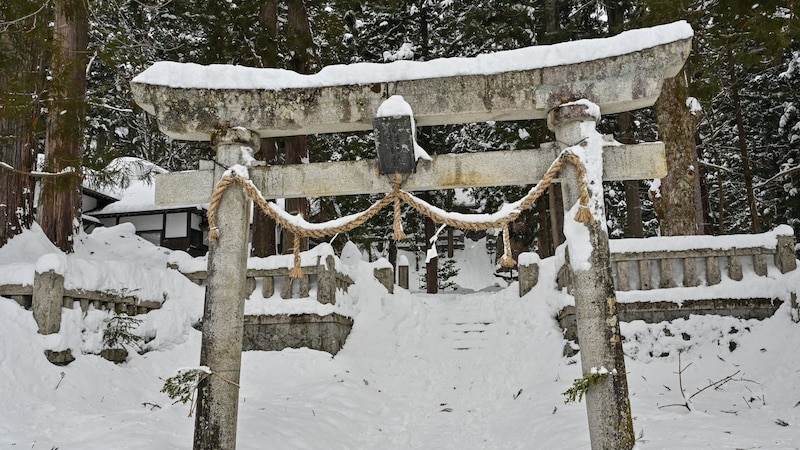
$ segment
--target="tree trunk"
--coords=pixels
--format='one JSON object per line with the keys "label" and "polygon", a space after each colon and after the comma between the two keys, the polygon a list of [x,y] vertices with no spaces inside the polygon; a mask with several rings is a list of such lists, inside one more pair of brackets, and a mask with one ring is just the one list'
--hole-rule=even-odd
{"label": "tree trunk", "polygon": [[[549,210],[551,239],[550,240],[551,250],[550,254],[555,254],[555,249],[565,241],[562,224],[563,224],[564,210],[562,204],[561,186],[560,183],[554,183],[548,189],[548,205]],[[556,43],[560,40],[559,9],[559,0],[545,0],[545,18],[546,16],[545,29],[546,32],[544,38],[541,42],[544,44],[551,44]]]}
{"label": "tree trunk", "polygon": [[[424,219],[424,227],[426,246],[426,289],[428,294],[434,294],[438,292],[438,257],[428,259],[427,253],[433,247],[435,252],[436,243],[431,241],[436,231],[436,224],[427,215]],[[425,2],[423,2],[419,11],[420,39],[421,45],[421,60],[428,60],[430,56],[429,37],[428,9]]]}
{"label": "tree trunk", "polygon": [[[291,52],[290,69],[302,74],[308,73],[314,52],[312,36],[306,8],[303,0],[288,0],[288,16],[287,45]],[[285,164],[300,164],[309,160],[308,142],[306,136],[287,137],[285,143]],[[295,214],[301,214],[307,219],[310,208],[308,198],[296,198],[294,199],[286,199],[286,211]],[[294,247],[292,233],[284,230],[283,239],[283,252],[286,253]],[[301,250],[308,250],[308,239],[304,238],[301,243]]]}
{"label": "tree trunk", "polygon": [[[0,169],[0,247],[6,244],[8,240],[26,229],[30,228],[33,218],[33,180],[30,176]],[[35,142],[32,138],[31,115],[17,115],[12,113],[15,117],[0,117],[0,134],[3,142],[0,142],[0,160],[17,169],[28,171],[33,169]]]}
{"label": "tree trunk", "polygon": [[[39,129],[40,98],[43,84],[43,67],[41,46],[31,31],[35,18],[18,23],[20,29],[6,30],[5,34],[0,34],[0,55],[6,64],[0,64],[0,84],[6,88],[5,94],[0,96],[0,160],[21,171],[28,172],[34,169],[37,144],[36,134]],[[32,177],[0,168],[0,247],[6,244],[8,240],[30,227],[33,221],[34,203],[34,181]],[[9,11],[19,17],[29,12],[13,10]],[[15,19],[0,14],[0,20]]]}
{"label": "tree trunk", "polygon": [[565,241],[562,223],[563,223],[564,211],[562,201],[561,187],[559,183],[554,183],[548,189],[548,197],[550,216],[550,226],[552,237],[551,241],[553,254],[555,254],[555,249]]}
{"label": "tree trunk", "polygon": [[687,91],[685,74],[682,70],[676,77],[665,80],[661,94],[655,105],[659,131],[659,138],[665,143],[668,174],[661,181],[660,189],[656,192],[650,192],[659,222],[662,235],[669,236],[692,235],[697,234],[697,222],[694,198],[694,182],[695,172],[693,164],[695,127],[695,120],[686,105]]}
{"label": "tree trunk", "polygon": [[[307,162],[309,156],[306,136],[298,136],[285,139],[285,151],[286,153],[285,164],[299,164],[306,160]],[[291,198],[285,200],[285,210],[293,214],[299,214],[306,218],[309,216],[309,203],[307,198]],[[294,234],[284,229],[283,236],[282,247],[283,253],[291,253],[294,246]],[[308,249],[308,238],[301,238],[300,250],[304,251]]]}
{"label": "tree trunk", "polygon": [[436,244],[432,239],[436,231],[436,225],[433,220],[426,216],[424,220],[425,226],[426,252],[426,285],[427,293],[432,294],[436,294],[438,291],[438,257],[427,259],[427,251],[430,251]]}
{"label": "tree trunk", "polygon": [[429,59],[430,54],[429,37],[428,9],[427,2],[423,2],[419,10],[420,31],[421,53],[421,57],[420,59],[424,61]]}
{"label": "tree trunk", "polygon": [[545,0],[544,4],[546,21],[545,22],[545,35],[543,40],[542,38],[542,43],[554,43],[558,41],[560,28],[559,21],[559,0]]}
{"label": "tree trunk", "polygon": [[[627,227],[626,237],[642,238],[644,234],[641,205],[641,198],[639,194],[639,180],[625,180],[623,183],[625,192]],[[606,8],[608,17],[609,31],[612,35],[620,32],[625,28],[624,15],[627,5],[621,1],[606,2]],[[635,143],[632,128],[632,121],[633,115],[629,112],[621,112],[618,117],[618,134],[615,139],[624,144],[631,144]]]}
{"label": "tree trunk", "polygon": [[724,184],[724,175],[722,171],[718,169],[717,174],[717,180],[719,188],[718,197],[718,224],[717,235],[724,235],[725,233],[724,218],[725,220],[725,207]]}
{"label": "tree trunk", "polygon": [[277,0],[265,0],[260,10],[259,17],[259,22],[264,28],[268,37],[268,44],[263,50],[260,55],[261,61],[263,67],[274,68],[278,66],[278,9]]}
{"label": "tree trunk", "polygon": [[732,100],[734,104],[736,125],[738,138],[738,142],[742,163],[742,168],[745,185],[748,206],[751,219],[753,233],[761,233],[761,223],[753,187],[753,178],[750,163],[746,132],[745,133],[738,83],[736,77],[730,49],[728,49],[728,68],[731,81]]}
{"label": "tree trunk", "polygon": [[[639,180],[626,180],[623,182],[625,191],[627,224],[627,237],[640,238],[644,237],[644,232],[642,214],[641,198],[639,192]],[[631,144],[635,143],[632,130],[632,114],[628,112],[619,113],[618,124],[619,135],[616,140],[624,144]]]}
{"label": "tree trunk", "polygon": [[[251,256],[260,257],[265,257],[277,254],[276,227],[275,221],[265,214],[256,206],[253,213]],[[266,0],[261,7],[259,15],[259,21],[268,36],[268,44],[259,55],[261,66],[273,68],[277,67],[278,57],[278,9],[277,0]],[[272,138],[261,139],[259,152],[256,156],[268,165],[273,165],[277,163],[277,141]]]}
{"label": "tree trunk", "polygon": [[543,259],[553,255],[553,246],[550,238],[548,217],[547,210],[547,204],[544,198],[540,198],[537,202],[537,209],[539,224],[539,230],[537,235],[538,251],[539,256]]}
{"label": "tree trunk", "polygon": [[452,227],[448,227],[447,234],[447,257],[449,258],[453,258],[454,256],[454,249],[455,245],[454,240],[454,230]]}
{"label": "tree trunk", "polygon": [[388,258],[389,262],[393,267],[397,274],[397,257],[398,253],[396,243],[393,239],[390,239],[388,250]]}
{"label": "tree trunk", "polygon": [[86,82],[86,55],[88,43],[88,13],[85,2],[78,0],[61,0],[55,2],[55,18],[53,30],[54,45],[51,68],[53,81],[50,87],[51,99],[47,124],[45,152],[45,169],[52,172],[73,171],[64,175],[45,179],[39,204],[39,218],[42,228],[51,241],[62,250],[69,253],[73,251],[73,236],[81,227],[81,193],[80,189],[82,148],[84,129]]}
{"label": "tree trunk", "polygon": [[[260,257],[265,257],[277,254],[276,227],[275,221],[264,213],[256,206],[253,212],[252,243],[251,244],[251,256]],[[269,165],[274,165],[277,161],[277,151],[275,138],[261,139],[260,148],[262,159]]]}
{"label": "tree trunk", "polygon": [[695,206],[698,219],[698,229],[702,235],[712,235],[713,231],[710,208],[709,193],[706,178],[708,170],[700,164],[702,157],[702,153],[701,146],[702,142],[698,134],[695,135],[696,149],[693,162],[696,169],[695,194],[696,205]]}

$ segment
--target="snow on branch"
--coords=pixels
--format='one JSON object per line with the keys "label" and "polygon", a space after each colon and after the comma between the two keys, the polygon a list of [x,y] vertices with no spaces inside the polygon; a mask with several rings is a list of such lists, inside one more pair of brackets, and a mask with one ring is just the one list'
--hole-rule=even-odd
{"label": "snow on branch", "polygon": [[66,175],[75,173],[75,168],[71,166],[65,168],[59,172],[55,173],[38,171],[26,171],[14,168],[14,167],[0,160],[0,168],[5,169],[14,173],[30,176],[37,177],[54,177]]}

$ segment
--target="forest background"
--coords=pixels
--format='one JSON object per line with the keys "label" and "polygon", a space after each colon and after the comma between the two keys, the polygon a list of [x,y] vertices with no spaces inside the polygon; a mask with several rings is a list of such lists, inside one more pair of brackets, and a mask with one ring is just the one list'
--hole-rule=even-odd
{"label": "forest background", "polygon": [[[0,246],[29,226],[35,218],[55,244],[68,253],[81,220],[80,193],[84,170],[98,171],[107,182],[124,183],[124,174],[102,172],[111,160],[124,155],[147,159],[171,171],[196,169],[198,160],[214,158],[209,143],[173,141],[158,131],[154,119],[133,103],[128,81],[159,60],[282,68],[310,74],[327,65],[468,56],[522,47],[609,36],[630,29],[687,19],[695,31],[692,54],[683,72],[667,81],[656,107],[604,117],[599,129],[624,143],[659,140],[666,143],[669,174],[665,179],[605,183],[609,236],[614,237],[762,232],[785,222],[800,234],[800,27],[797,1],[734,2],[707,0],[582,0],[386,1],[220,0],[5,0],[0,7],[0,153],[0,181]],[[418,139],[430,154],[491,151],[535,148],[554,139],[543,121],[518,121],[419,128]],[[264,139],[257,157],[272,165],[376,157],[372,133]],[[562,240],[559,218],[563,213],[557,187],[509,228],[515,253],[532,250],[547,258]],[[488,213],[523,196],[527,186],[470,189],[467,202],[448,190],[423,194],[428,201],[444,209]],[[362,210],[374,200],[368,196],[286,200],[286,209],[318,222]],[[379,218],[334,241],[336,247],[351,239],[370,252],[394,258],[396,251],[388,218]],[[259,257],[290,249],[291,235],[276,239],[274,223],[256,216],[252,252]],[[437,227],[411,211],[404,212],[405,230],[416,239],[410,244],[423,251]],[[34,183],[42,182],[38,205],[34,204]],[[37,154],[44,154],[44,167],[37,165]]]}

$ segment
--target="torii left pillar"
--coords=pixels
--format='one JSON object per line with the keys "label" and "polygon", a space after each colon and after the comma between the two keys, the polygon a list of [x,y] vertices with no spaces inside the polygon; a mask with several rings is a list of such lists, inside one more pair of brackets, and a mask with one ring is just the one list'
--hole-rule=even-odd
{"label": "torii left pillar", "polygon": [[[199,384],[194,435],[194,450],[235,449],[238,414],[239,386],[242,348],[247,255],[249,232],[250,201],[241,189],[227,189],[223,194],[217,210],[217,226],[222,231],[216,240],[210,242],[208,262],[208,274],[205,297],[200,365],[208,367],[212,373]],[[225,128],[212,137],[212,144],[216,149],[216,163],[220,170],[245,163],[244,155],[249,149],[256,150],[259,142],[258,135],[242,128]]]}

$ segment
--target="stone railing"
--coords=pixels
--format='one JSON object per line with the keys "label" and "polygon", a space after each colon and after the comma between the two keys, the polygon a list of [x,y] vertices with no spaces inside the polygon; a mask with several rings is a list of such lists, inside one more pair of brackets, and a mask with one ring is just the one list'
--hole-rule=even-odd
{"label": "stone railing", "polygon": [[[790,301],[793,311],[798,311],[797,292],[790,292],[780,300],[767,293],[771,281],[782,283],[779,279],[768,278],[769,272],[785,274],[798,268],[794,250],[795,241],[792,228],[782,225],[771,232],[754,235],[669,237],[610,240],[610,256],[617,299],[616,307],[619,320],[625,322],[640,320],[651,323],[687,318],[693,314],[711,314],[731,316],[747,319],[762,319],[772,316],[785,300]],[[743,298],[728,298],[727,291],[716,289],[726,275],[732,281],[742,281],[747,273],[752,273],[766,289],[764,294]],[[521,254],[519,261],[519,292],[522,297],[538,283],[540,259],[534,254]],[[575,306],[567,305],[558,312],[556,319],[564,330],[566,341],[578,342]],[[556,281],[559,288],[570,288],[570,269],[565,263],[558,272]],[[576,351],[573,345],[567,344],[564,349],[565,356],[573,356]],[[689,289],[677,295],[675,288]],[[681,301],[669,300],[680,296]],[[568,261],[568,254],[562,258]]]}
{"label": "stone railing", "polygon": [[[692,287],[701,286],[698,267],[704,265],[705,284],[709,286],[719,284],[722,279],[721,267],[724,260],[727,269],[727,277],[738,282],[743,279],[743,263],[750,263],[757,276],[768,276],[768,258],[772,258],[775,266],[782,274],[796,269],[796,260],[794,250],[795,239],[792,233],[786,235],[776,235],[773,246],[755,246],[727,248],[709,248],[678,250],[660,250],[616,252],[612,250],[611,257],[615,286],[618,291],[628,291],[633,289],[648,290],[657,288]],[[709,244],[713,245],[714,237],[703,237]],[[683,274],[681,280],[676,279],[676,272]]]}
{"label": "stone railing", "polygon": [[[303,277],[296,280],[290,278],[291,267],[282,267],[265,269],[261,268],[247,268],[247,292],[248,296],[256,289],[257,279],[261,281],[263,298],[269,298],[274,295],[276,283],[280,288],[280,296],[284,299],[309,297],[312,284],[316,283],[317,293],[317,300],[321,303],[330,303],[335,304],[337,288],[346,292],[354,282],[349,276],[336,270],[334,255],[326,255],[324,265],[322,261],[323,256],[317,256],[315,264],[302,264]],[[197,284],[203,284],[208,275],[207,270],[197,270],[191,271],[181,268],[178,263],[168,263],[168,267],[179,271],[185,276]]]}
{"label": "stone railing", "polygon": [[[106,310],[128,315],[145,314],[150,311],[161,307],[161,302],[145,301],[135,296],[122,293],[64,288],[61,303],[64,308],[73,309],[78,305],[84,313],[91,307],[98,310]],[[35,301],[34,297],[36,290],[35,286],[12,285],[1,285],[0,290],[0,296],[13,299],[26,309],[31,309]]]}
{"label": "stone railing", "polygon": [[[637,291],[683,287],[714,286],[723,280],[723,267],[728,278],[740,282],[743,278],[743,265],[750,267],[757,276],[767,276],[770,261],[782,273],[793,271],[797,266],[794,250],[795,240],[791,227],[781,226],[771,232],[754,235],[664,237],[641,239],[610,240],[611,252],[610,256],[615,287],[618,292]],[[530,291],[538,283],[538,258],[520,258],[519,275],[520,297]],[[570,287],[568,266],[564,264],[558,272],[557,280],[559,288]]]}
{"label": "stone railing", "polygon": [[142,314],[161,307],[161,303],[154,301],[145,301],[126,292],[109,292],[78,289],[69,289],[64,286],[64,276],[52,270],[43,273],[35,272],[33,285],[0,285],[0,296],[12,299],[28,310],[32,310],[41,334],[57,333],[60,327],[61,317],[61,307],[71,309],[78,305],[85,313],[91,305],[94,309],[114,311],[119,314],[126,314],[131,315]]}
{"label": "stone railing", "polygon": [[[244,314],[242,351],[256,350],[261,351],[279,351],[285,348],[306,348],[328,352],[333,356],[340,351],[353,325],[353,319],[336,312],[323,314],[314,312],[299,313],[295,312],[290,314]],[[321,250],[315,249],[301,254],[302,278],[294,279],[290,278],[292,255],[277,255],[264,258],[248,258],[246,281],[247,296],[253,293],[260,282],[262,296],[266,299],[271,298],[278,288],[282,299],[309,298],[311,291],[315,286],[318,302],[324,304],[335,304],[338,289],[346,292],[354,282],[350,276],[337,270],[338,259],[326,248]],[[168,263],[167,267],[178,271],[197,284],[203,284],[209,276],[207,270],[200,270],[207,264],[203,258],[185,258],[181,255],[176,255],[176,259]],[[375,277],[388,288],[393,286],[393,274],[390,267],[381,265],[374,268]]]}

